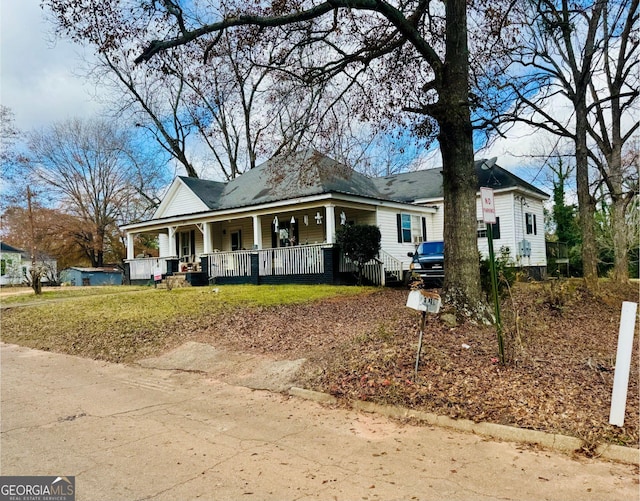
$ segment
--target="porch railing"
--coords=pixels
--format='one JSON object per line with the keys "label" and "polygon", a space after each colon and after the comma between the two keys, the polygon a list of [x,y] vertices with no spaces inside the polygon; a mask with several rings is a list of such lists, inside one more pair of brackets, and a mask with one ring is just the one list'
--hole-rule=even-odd
{"label": "porch railing", "polygon": [[383,264],[385,272],[391,277],[398,281],[402,281],[404,277],[403,263],[395,257],[384,251],[380,249],[379,253],[379,257]]}
{"label": "porch railing", "polygon": [[323,249],[325,245],[302,245],[300,246],[245,251],[217,252],[206,255],[209,264],[208,273],[211,278],[220,277],[244,277],[251,276],[251,255],[257,256],[259,276],[290,275],[312,275],[324,273],[325,267]]}
{"label": "porch railing", "polygon": [[324,259],[321,245],[299,246],[268,249],[258,251],[259,273],[260,276],[282,275],[299,275],[320,274],[324,273]]}
{"label": "porch railing", "polygon": [[[363,277],[373,284],[385,286],[385,274],[384,263],[379,259],[374,258],[364,264],[363,271]],[[357,264],[343,254],[341,253],[339,271],[342,273],[357,273]]]}
{"label": "porch railing", "polygon": [[150,258],[139,258],[127,261],[130,271],[130,280],[150,280],[158,267],[162,274],[167,274],[167,260],[172,259],[177,259],[174,257],[152,257]]}
{"label": "porch railing", "polygon": [[208,254],[209,269],[208,271],[209,277],[242,277],[251,276],[251,256],[254,251],[236,251],[232,252],[221,252]]}

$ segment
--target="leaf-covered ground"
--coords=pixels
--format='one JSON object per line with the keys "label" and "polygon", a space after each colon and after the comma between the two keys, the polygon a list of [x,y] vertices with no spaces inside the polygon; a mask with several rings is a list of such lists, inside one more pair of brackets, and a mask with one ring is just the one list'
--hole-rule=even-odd
{"label": "leaf-covered ground", "polygon": [[417,379],[414,375],[420,314],[405,307],[408,289],[235,286],[187,289],[170,291],[146,290],[68,299],[58,298],[46,304],[36,301],[29,308],[12,306],[10,299],[3,299],[1,339],[6,342],[116,362],[130,362],[159,355],[188,341],[200,341],[231,350],[261,353],[277,359],[307,358],[297,385],[330,393],[347,402],[358,399],[410,407],[453,417],[498,423],[576,436],[584,440],[586,453],[599,441],[639,447],[640,405],[638,335],[636,329],[624,429],[610,426],[608,422],[622,300],[638,302],[638,282],[620,288],[603,281],[597,296],[582,289],[580,281],[517,284],[504,299],[502,310],[505,328],[507,365],[498,364],[496,332],[494,327],[467,323],[452,326],[443,315],[428,315]]}
{"label": "leaf-covered ground", "polygon": [[582,289],[577,281],[550,284],[517,284],[504,300],[503,313],[508,364],[498,364],[496,332],[493,327],[468,323],[452,326],[444,323],[440,315],[428,316],[425,330],[418,377],[414,377],[418,337],[419,314],[405,307],[408,290],[386,289],[366,295],[325,300],[310,304],[244,309],[217,319],[210,326],[197,328],[193,337],[237,350],[253,350],[280,358],[305,357],[309,360],[300,376],[300,384],[308,388],[328,392],[345,400],[360,399],[421,409],[457,418],[485,421],[582,437],[588,449],[599,440],[638,448],[639,437],[638,334],[635,338],[624,429],[608,424],[621,306],[623,300],[638,302],[638,283],[615,289],[605,283],[597,297]]}

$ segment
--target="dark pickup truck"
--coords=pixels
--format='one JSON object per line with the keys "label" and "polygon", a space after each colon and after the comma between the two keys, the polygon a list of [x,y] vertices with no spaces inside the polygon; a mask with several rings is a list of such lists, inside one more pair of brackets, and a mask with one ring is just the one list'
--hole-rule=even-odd
{"label": "dark pickup truck", "polygon": [[441,282],[444,278],[444,241],[434,241],[432,242],[424,242],[418,245],[415,252],[407,254],[412,260],[408,278],[418,276],[425,281],[431,280]]}

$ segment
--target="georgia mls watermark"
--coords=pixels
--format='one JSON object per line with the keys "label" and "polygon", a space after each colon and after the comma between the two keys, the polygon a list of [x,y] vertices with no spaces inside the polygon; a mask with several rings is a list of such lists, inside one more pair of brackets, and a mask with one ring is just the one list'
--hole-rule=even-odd
{"label": "georgia mls watermark", "polygon": [[75,476],[0,476],[0,501],[75,501]]}

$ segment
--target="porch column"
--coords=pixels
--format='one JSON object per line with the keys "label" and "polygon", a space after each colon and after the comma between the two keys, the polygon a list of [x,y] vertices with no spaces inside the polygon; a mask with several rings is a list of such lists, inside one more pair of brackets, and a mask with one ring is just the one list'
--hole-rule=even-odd
{"label": "porch column", "polygon": [[168,227],[168,238],[169,242],[168,251],[168,256],[175,256],[177,255],[176,250],[176,227]]}
{"label": "porch column", "polygon": [[134,242],[134,234],[128,231],[127,236],[127,259],[132,261],[135,257]]}
{"label": "porch column", "polygon": [[159,232],[158,237],[159,257],[168,257],[173,255],[170,249],[169,244],[169,238],[167,233]]}
{"label": "porch column", "polygon": [[261,218],[257,215],[252,215],[253,225],[253,233],[254,249],[258,249],[258,250],[262,249],[262,237]]}
{"label": "porch column", "polygon": [[212,252],[211,229],[211,223],[207,222],[203,222],[203,246],[204,254],[208,254]]}
{"label": "porch column", "polygon": [[326,240],[327,244],[333,244],[335,237],[335,206],[331,204],[327,204],[325,207],[326,234]]}

